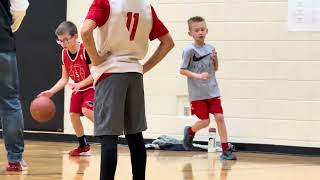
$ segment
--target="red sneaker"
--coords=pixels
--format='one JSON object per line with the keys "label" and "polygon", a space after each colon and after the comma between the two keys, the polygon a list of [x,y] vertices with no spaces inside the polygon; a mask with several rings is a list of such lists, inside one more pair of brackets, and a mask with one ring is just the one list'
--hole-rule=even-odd
{"label": "red sneaker", "polygon": [[23,160],[19,162],[8,162],[8,164],[6,168],[7,171],[16,171],[14,172],[22,171],[27,169],[27,165]]}
{"label": "red sneaker", "polygon": [[69,154],[71,156],[81,156],[90,155],[89,150],[90,152],[90,145],[87,145],[83,147],[79,147],[70,151]]}

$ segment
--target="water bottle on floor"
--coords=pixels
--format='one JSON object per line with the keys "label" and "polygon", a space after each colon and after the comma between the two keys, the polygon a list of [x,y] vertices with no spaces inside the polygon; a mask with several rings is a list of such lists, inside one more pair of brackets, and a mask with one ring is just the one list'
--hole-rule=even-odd
{"label": "water bottle on floor", "polygon": [[209,153],[216,152],[216,128],[209,128],[209,132],[208,147],[208,151]]}

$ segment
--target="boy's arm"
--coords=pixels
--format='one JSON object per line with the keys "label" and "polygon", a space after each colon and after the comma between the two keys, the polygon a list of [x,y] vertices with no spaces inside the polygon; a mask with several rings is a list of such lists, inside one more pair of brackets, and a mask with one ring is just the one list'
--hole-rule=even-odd
{"label": "boy's arm", "polygon": [[27,7],[28,9],[29,4],[28,0],[10,0],[10,11],[12,15],[13,25],[12,23],[11,28],[13,32],[17,31],[21,24],[23,19],[26,13]]}
{"label": "boy's arm", "polygon": [[59,91],[65,87],[68,82],[69,76],[66,70],[64,65],[62,65],[62,75],[60,79],[53,87],[48,90],[41,92],[38,96],[38,97],[41,96],[45,96],[50,98],[52,96]]}
{"label": "boy's arm", "polygon": [[151,40],[158,39],[160,42],[159,46],[149,59],[144,63],[143,68],[143,73],[145,73],[152,69],[153,67],[161,61],[174,46],[174,43],[170,34],[168,30],[162,22],[158,17],[152,5],[151,4],[152,22],[152,28],[150,33],[149,34],[149,40]]}
{"label": "boy's arm", "polygon": [[206,72],[200,73],[200,74],[192,72],[192,71],[185,69],[180,69],[180,74],[181,74],[190,78],[198,80],[207,80],[209,78],[209,74]]}
{"label": "boy's arm", "polygon": [[97,27],[96,22],[90,19],[86,19],[84,22],[84,23],[81,30],[81,36],[84,44],[91,60],[93,66],[96,66],[102,63],[103,61],[103,60],[99,55],[96,49],[95,41],[93,36],[93,32],[96,27]]}
{"label": "boy's arm", "polygon": [[182,64],[180,68],[180,74],[181,74],[190,78],[197,80],[205,80],[209,78],[209,74],[206,72],[198,74],[200,73],[197,73],[193,72],[188,69],[190,64],[191,56],[192,58],[192,53],[190,48],[186,48],[183,50],[182,57]]}
{"label": "boy's arm", "polygon": [[163,36],[158,38],[160,42],[159,46],[158,47],[151,57],[144,63],[143,68],[143,73],[145,73],[152,69],[155,65],[159,63],[167,54],[174,46],[174,43],[172,38],[168,32],[167,34]]}
{"label": "boy's arm", "polygon": [[218,59],[217,53],[215,49],[213,50],[213,54],[212,61],[213,59],[214,70],[215,72],[218,71],[219,68]]}
{"label": "boy's arm", "polygon": [[62,75],[60,79],[49,91],[53,93],[54,94],[56,93],[65,87],[68,82],[69,78],[69,76],[64,65],[62,65]]}
{"label": "boy's arm", "polygon": [[82,88],[88,86],[92,84],[94,80],[93,79],[92,75],[89,75],[87,78],[77,83],[69,83],[70,86],[73,91],[77,91]]}
{"label": "boy's arm", "polygon": [[87,14],[86,19],[83,24],[81,31],[81,35],[83,42],[91,60],[93,66],[96,66],[100,64],[104,61],[105,54],[103,58],[98,53],[93,35],[93,32],[96,27],[104,25],[109,17],[110,12],[110,8],[109,1],[94,0],[91,5]]}
{"label": "boy's arm", "polygon": [[79,82],[82,88],[83,87],[84,87],[92,84],[94,80],[93,79],[92,75],[89,75],[88,77],[80,82]]}

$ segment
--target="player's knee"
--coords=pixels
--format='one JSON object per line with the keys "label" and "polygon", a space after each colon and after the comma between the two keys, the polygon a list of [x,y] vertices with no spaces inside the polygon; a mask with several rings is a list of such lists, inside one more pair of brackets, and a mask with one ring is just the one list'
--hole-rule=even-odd
{"label": "player's knee", "polygon": [[81,110],[84,115],[88,112],[86,108],[82,108]]}
{"label": "player's knee", "polygon": [[86,116],[89,114],[91,110],[84,108],[82,108],[82,113]]}
{"label": "player's knee", "polygon": [[206,127],[210,125],[210,119],[205,119],[201,121],[203,127]]}
{"label": "player's knee", "polygon": [[223,114],[215,114],[214,117],[215,115],[215,120],[218,122],[223,122],[224,121],[224,117]]}

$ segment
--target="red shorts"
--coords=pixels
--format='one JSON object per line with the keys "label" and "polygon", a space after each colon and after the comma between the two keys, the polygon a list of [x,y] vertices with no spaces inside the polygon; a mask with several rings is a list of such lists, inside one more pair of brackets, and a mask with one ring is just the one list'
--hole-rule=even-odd
{"label": "red shorts", "polygon": [[82,108],[87,108],[85,109],[93,110],[94,93],[94,89],[93,88],[87,89],[89,90],[83,91],[73,92],[71,96],[70,108],[70,112],[75,113],[77,113],[83,115],[82,112]]}
{"label": "red shorts", "polygon": [[213,114],[218,113],[219,113],[223,114],[223,110],[221,105],[221,101],[220,97],[215,97],[215,98],[200,100],[192,101],[191,104],[191,111],[192,115],[196,115],[198,118],[202,120],[209,119],[209,113]]}

